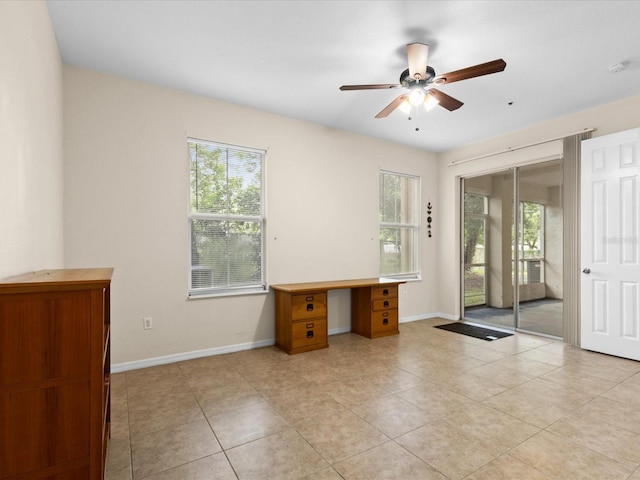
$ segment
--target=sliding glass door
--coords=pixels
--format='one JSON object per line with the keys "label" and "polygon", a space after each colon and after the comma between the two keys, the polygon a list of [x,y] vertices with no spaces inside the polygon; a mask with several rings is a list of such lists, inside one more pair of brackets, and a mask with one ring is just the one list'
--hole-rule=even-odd
{"label": "sliding glass door", "polygon": [[465,321],[562,337],[562,166],[558,160],[463,179],[462,219],[462,310]]}
{"label": "sliding glass door", "polygon": [[518,263],[518,320],[517,327],[522,330],[562,338],[563,330],[562,318],[563,300],[563,246],[562,163],[557,161],[526,166],[518,168],[518,186],[519,208],[516,248],[516,256]]}

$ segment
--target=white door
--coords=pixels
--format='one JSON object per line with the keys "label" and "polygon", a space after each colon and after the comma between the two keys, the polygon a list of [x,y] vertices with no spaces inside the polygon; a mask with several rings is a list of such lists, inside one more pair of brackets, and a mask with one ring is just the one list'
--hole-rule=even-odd
{"label": "white door", "polygon": [[581,274],[581,347],[587,349],[640,361],[640,191],[640,128],[583,141],[581,163],[581,262],[583,270]]}

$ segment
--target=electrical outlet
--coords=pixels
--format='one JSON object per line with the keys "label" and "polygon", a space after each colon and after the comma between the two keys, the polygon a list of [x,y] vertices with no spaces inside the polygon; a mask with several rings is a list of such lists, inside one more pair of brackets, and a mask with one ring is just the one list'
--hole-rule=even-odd
{"label": "electrical outlet", "polygon": [[143,320],[143,329],[148,330],[148,329],[152,329],[153,326],[152,321],[152,317],[144,317]]}
{"label": "electrical outlet", "polygon": [[407,299],[408,297],[408,293],[407,291],[403,291],[402,294],[402,299]]}

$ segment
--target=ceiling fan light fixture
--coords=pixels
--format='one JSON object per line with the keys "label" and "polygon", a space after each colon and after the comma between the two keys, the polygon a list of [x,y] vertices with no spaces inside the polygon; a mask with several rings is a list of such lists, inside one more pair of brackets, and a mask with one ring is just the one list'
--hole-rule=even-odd
{"label": "ceiling fan light fixture", "polygon": [[425,91],[420,88],[416,88],[409,94],[408,99],[410,104],[415,106],[419,105],[425,101]]}
{"label": "ceiling fan light fixture", "polygon": [[438,99],[434,96],[429,93],[427,93],[426,97],[423,104],[426,111],[429,111],[434,108],[434,107],[440,103]]}
{"label": "ceiling fan light fixture", "polygon": [[398,108],[404,113],[408,115],[412,114],[411,113],[411,110],[413,106],[406,97],[403,102],[400,104]]}

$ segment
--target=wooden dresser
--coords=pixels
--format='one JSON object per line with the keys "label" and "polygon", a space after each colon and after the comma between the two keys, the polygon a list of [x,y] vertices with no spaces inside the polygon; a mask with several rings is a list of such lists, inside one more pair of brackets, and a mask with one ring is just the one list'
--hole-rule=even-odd
{"label": "wooden dresser", "polygon": [[375,338],[399,333],[398,324],[398,285],[405,282],[374,278],[365,279],[270,285],[276,295],[276,346],[290,354],[294,354],[328,347],[327,296],[328,290],[351,289],[351,327],[353,332],[370,338]]}
{"label": "wooden dresser", "polygon": [[0,479],[103,480],[110,421],[110,285],[113,268],[88,269],[45,270],[0,280]]}

